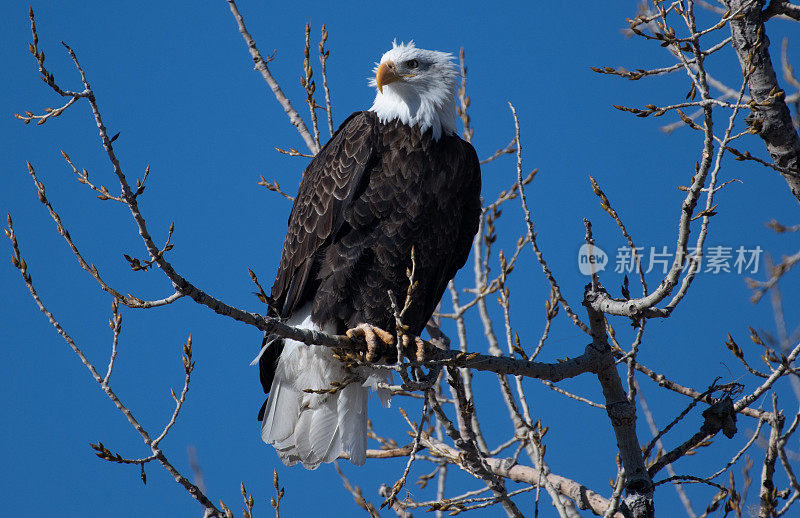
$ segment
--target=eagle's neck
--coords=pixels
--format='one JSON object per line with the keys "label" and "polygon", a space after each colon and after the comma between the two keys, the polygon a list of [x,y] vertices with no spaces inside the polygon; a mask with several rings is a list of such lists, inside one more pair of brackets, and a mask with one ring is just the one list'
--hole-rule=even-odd
{"label": "eagle's neck", "polygon": [[430,89],[421,94],[409,85],[399,81],[383,87],[383,93],[378,92],[370,110],[378,115],[379,120],[384,123],[399,119],[401,123],[419,127],[421,133],[425,133],[428,129],[432,130],[433,139],[438,140],[442,134],[453,134],[456,129],[456,111],[454,97],[454,88],[443,87]]}

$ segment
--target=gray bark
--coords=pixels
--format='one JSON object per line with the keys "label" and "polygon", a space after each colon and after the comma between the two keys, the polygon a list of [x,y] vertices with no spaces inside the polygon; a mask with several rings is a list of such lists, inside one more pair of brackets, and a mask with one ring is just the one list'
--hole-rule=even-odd
{"label": "gray bark", "polygon": [[786,95],[779,86],[769,53],[769,40],[764,25],[762,11],[765,1],[759,0],[748,5],[748,0],[728,0],[728,6],[734,14],[740,10],[744,16],[730,21],[733,48],[736,52],[744,74],[750,73],[747,81],[749,90],[754,102],[754,110],[748,121],[765,143],[768,151],[775,165],[779,167],[793,195],[800,201],[800,138],[792,123],[790,112],[784,101]]}
{"label": "gray bark", "polygon": [[592,347],[612,359],[605,367],[597,372],[605,399],[606,410],[614,430],[622,464],[625,469],[626,479],[625,485],[626,495],[623,501],[625,514],[635,518],[654,518],[655,514],[653,494],[654,488],[645,464],[636,430],[636,409],[633,403],[629,400],[613,359],[606,332],[606,323],[604,314],[594,309],[592,303],[602,289],[593,290],[589,283],[583,304],[587,308],[593,339]]}

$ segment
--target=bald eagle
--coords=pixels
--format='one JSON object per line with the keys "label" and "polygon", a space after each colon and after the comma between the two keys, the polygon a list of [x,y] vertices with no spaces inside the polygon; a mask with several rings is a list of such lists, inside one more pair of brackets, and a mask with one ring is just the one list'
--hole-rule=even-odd
{"label": "bald eagle", "polygon": [[[449,282],[465,263],[480,220],[480,163],[472,146],[457,136],[455,98],[458,76],[451,54],[420,49],[412,43],[396,45],[383,55],[369,84],[378,90],[371,109],[350,115],[307,167],[291,212],[277,274],[271,293],[271,308],[290,325],[338,335],[366,323],[394,334],[395,322],[388,294],[390,290],[402,300],[409,284],[406,274],[414,247],[418,288],[404,320],[411,333],[421,334]],[[301,464],[311,470],[346,453],[354,465],[365,463],[368,391],[374,389],[385,407],[390,399],[384,384],[391,381],[390,371],[364,366],[349,370],[333,356],[329,347],[312,345],[268,335],[257,358],[263,390],[270,395],[259,413],[262,440],[273,445],[285,465]],[[327,393],[311,393],[307,389],[318,391],[339,387]]]}

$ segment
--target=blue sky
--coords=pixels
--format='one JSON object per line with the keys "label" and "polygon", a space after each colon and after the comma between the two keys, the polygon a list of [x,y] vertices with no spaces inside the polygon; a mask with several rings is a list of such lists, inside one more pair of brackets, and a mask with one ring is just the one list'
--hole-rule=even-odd
{"label": "blue sky", "polygon": [[[313,42],[324,22],[329,30],[329,77],[336,125],[353,111],[369,108],[374,94],[366,83],[374,63],[394,40],[415,40],[420,47],[467,53],[474,145],[483,158],[510,141],[514,126],[506,101],[514,102],[520,116],[525,170],[540,168],[528,194],[542,248],[572,306],[579,308],[586,278],[577,270],[577,254],[584,235],[582,217],[593,220],[597,244],[613,257],[624,241],[591,192],[588,174],[597,179],[640,246],[672,247],[685,185],[699,156],[700,136],[685,129],[666,135],[658,127],[675,119],[639,119],[611,107],[681,102],[690,84],[683,74],[635,82],[593,73],[589,66],[657,67],[673,64],[664,49],[622,35],[625,17],[635,15],[636,1],[584,3],[576,13],[557,3],[460,4],[352,2],[345,8],[325,2],[240,3],[248,27],[265,56],[278,49],[270,68],[303,117],[308,118],[300,83],[304,23],[311,22]],[[32,2],[48,66],[63,87],[80,90],[80,81],[59,40],[73,46],[91,82],[110,133],[122,132],[114,146],[128,176],[140,176],[149,163],[152,172],[140,203],[157,242],[165,239],[170,222],[176,222],[171,264],[198,287],[236,306],[259,311],[247,267],[269,286],[278,260],[290,203],[255,184],[261,174],[293,193],[307,160],[278,154],[274,147],[303,149],[303,144],[253,65],[225,1],[209,2]],[[87,444],[99,441],[128,458],[148,455],[139,438],[36,308],[10,261],[0,262],[0,388],[3,416],[0,437],[6,445],[6,468],[0,472],[6,508],[40,515],[197,516],[201,509],[159,466],[148,466],[148,485],[141,485],[137,469],[97,460]],[[60,101],[37,77],[36,63],[26,49],[30,36],[26,2],[5,3],[0,21],[5,77],[0,128],[3,143],[1,209],[13,215],[20,245],[42,299],[98,367],[105,366],[110,348],[110,300],[78,266],[38,199],[24,162],[31,161],[77,244],[115,288],[142,298],[162,298],[172,291],[160,272],[131,272],[121,254],[146,255],[129,214],[120,204],[99,201],[73,177],[60,149],[114,193],[116,187],[87,104],[82,101],[43,126],[23,125],[12,113],[57,106]],[[285,468],[260,440],[256,413],[263,399],[256,370],[247,365],[260,345],[260,333],[183,300],[171,306],[151,311],[123,309],[124,329],[112,386],[149,430],[160,430],[173,408],[168,388],[182,385],[181,344],[192,333],[197,369],[181,419],[162,446],[172,461],[188,475],[187,445],[195,446],[211,497],[239,509],[239,481],[243,481],[265,515],[275,466],[287,491],[282,506],[288,515],[356,515],[358,511],[330,465],[313,472]],[[723,347],[730,332],[751,359],[761,353],[749,345],[747,326],[774,332],[774,319],[767,301],[752,306],[742,274],[701,275],[671,319],[650,322],[640,359],[678,381],[704,389],[718,376],[754,387],[756,382]],[[719,193],[707,245],[765,249],[775,258],[797,251],[797,235],[776,235],[763,224],[772,219],[797,224],[797,203],[778,174],[756,165],[725,160],[721,181],[740,179]],[[604,412],[556,396],[537,382],[526,381],[535,416],[550,426],[547,450],[552,470],[608,495],[608,479],[615,474],[613,433]],[[550,289],[527,251],[513,277],[512,310],[523,343],[537,340],[543,324],[543,303]],[[498,444],[511,433],[493,375],[477,375],[477,407],[489,438]],[[402,462],[369,461],[364,468],[343,467],[374,503],[379,483],[392,484],[402,471]],[[561,316],[542,358],[549,361],[582,353],[587,338]],[[711,472],[746,441],[743,433],[675,466],[679,472]],[[484,197],[491,201],[516,178],[512,157],[483,167]],[[687,402],[659,392],[644,379],[641,388],[663,427]],[[509,250],[524,230],[516,200],[505,208],[498,246]],[[375,407],[370,411],[377,431],[403,439],[400,415]],[[786,321],[791,330],[800,321],[796,274],[784,281]],[[717,78],[736,86],[738,64],[729,52],[708,60]],[[562,385],[596,401],[601,399],[599,384],[587,376]],[[662,487],[657,495],[660,516],[680,515],[673,490]],[[682,442],[702,420],[693,414],[666,439],[669,446]],[[785,21],[769,23],[775,60],[781,38],[795,28]],[[451,494],[479,486],[467,477],[454,476]],[[713,492],[692,488],[696,510],[702,510]],[[601,280],[616,291],[623,277],[609,269]],[[481,331],[474,326],[469,348],[485,352]],[[754,155],[766,157],[762,142],[754,137],[746,142]],[[615,320],[620,336],[630,340],[629,324]],[[418,414],[416,403],[396,398],[395,404]],[[788,390],[780,394],[790,412],[797,404]],[[640,441],[649,440],[648,428],[640,423]],[[740,430],[753,429],[754,423],[740,420]],[[417,498],[427,493],[409,485]]]}

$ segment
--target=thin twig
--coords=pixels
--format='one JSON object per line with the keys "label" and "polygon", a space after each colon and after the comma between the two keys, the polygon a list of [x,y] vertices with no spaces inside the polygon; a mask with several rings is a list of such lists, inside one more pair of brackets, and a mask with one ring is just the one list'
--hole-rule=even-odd
{"label": "thin twig", "polygon": [[271,57],[265,60],[257,48],[254,40],[245,27],[244,20],[238,9],[234,0],[227,0],[231,11],[237,22],[238,28],[247,46],[251,56],[255,64],[255,70],[259,71],[264,79],[268,84],[276,99],[282,106],[290,121],[296,128],[308,147],[312,154],[316,155],[320,148],[309,131],[304,121],[293,107],[288,99],[272,75],[268,67],[268,63],[274,58]]}

